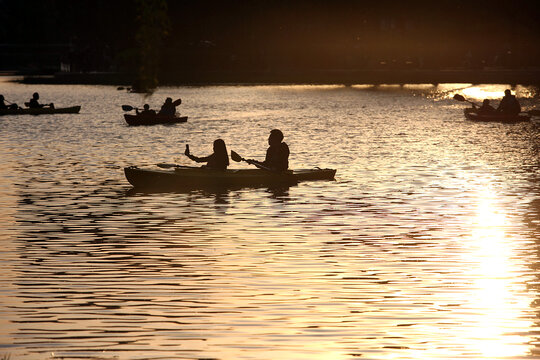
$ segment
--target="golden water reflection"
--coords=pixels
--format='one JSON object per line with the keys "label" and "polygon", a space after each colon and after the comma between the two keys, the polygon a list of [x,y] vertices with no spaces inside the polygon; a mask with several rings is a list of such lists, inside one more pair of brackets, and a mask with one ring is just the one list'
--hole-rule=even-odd
{"label": "golden water reflection", "polygon": [[527,270],[517,260],[519,239],[508,233],[506,229],[510,228],[511,219],[505,211],[509,210],[500,205],[497,193],[487,183],[478,191],[476,215],[472,222],[472,234],[468,245],[470,251],[466,251],[464,261],[471,265],[465,276],[470,279],[474,279],[469,289],[473,289],[466,296],[468,312],[458,314],[463,317],[461,322],[471,324],[460,334],[471,351],[480,353],[483,358],[493,359],[527,355],[530,349],[527,343],[532,340],[528,335],[516,333],[510,329],[528,329],[535,323],[524,317],[533,299],[528,296],[525,285],[517,276]]}
{"label": "golden water reflection", "polygon": [[[85,110],[75,116],[7,117],[1,120],[0,158],[0,218],[11,221],[0,232],[0,243],[4,250],[0,265],[0,359],[6,354],[17,360],[42,360],[51,356],[67,359],[129,358],[250,359],[434,359],[518,357],[534,358],[538,331],[538,278],[538,209],[529,208],[540,192],[531,190],[540,178],[532,124],[500,125],[471,123],[463,120],[462,104],[451,98],[469,88],[502,92],[507,86],[443,84],[391,86],[235,86],[160,88],[148,100],[107,86],[45,86],[35,89],[63,104],[80,103]],[[245,157],[264,156],[269,128],[281,128],[291,149],[291,168],[330,167],[339,169],[336,181],[302,183],[280,192],[267,189],[230,189],[223,192],[133,193],[122,172],[123,166],[187,161],[182,154],[185,142],[205,153],[217,136]],[[152,107],[180,94],[184,100],[181,111],[191,117],[187,123],[170,126],[127,128],[119,104],[150,103]],[[28,97],[27,86],[6,84],[1,92],[17,100]],[[533,99],[525,98],[524,105],[534,106]]]}
{"label": "golden water reflection", "polygon": [[459,91],[451,92],[447,98],[451,98],[454,94],[459,93],[466,97],[467,99],[475,101],[481,101],[485,99],[498,100],[503,98],[505,90],[509,89],[520,99],[527,99],[535,97],[535,92],[531,88],[520,86],[514,86],[506,84],[483,85],[463,84],[462,88],[456,87]]}

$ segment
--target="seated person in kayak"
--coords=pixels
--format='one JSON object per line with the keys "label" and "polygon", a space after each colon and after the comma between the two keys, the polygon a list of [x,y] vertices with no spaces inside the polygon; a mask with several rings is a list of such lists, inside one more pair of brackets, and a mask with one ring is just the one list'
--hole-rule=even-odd
{"label": "seated person in kayak", "polygon": [[504,92],[505,94],[499,105],[496,112],[500,112],[507,115],[518,115],[521,111],[521,107],[517,99],[514,95],[512,95],[510,90],[508,89]]}
{"label": "seated person in kayak", "polygon": [[54,109],[54,105],[53,103],[47,104],[40,104],[38,100],[39,100],[39,95],[36,91],[33,95],[32,99],[27,103],[24,103],[30,108],[42,108],[47,106],[53,109]]}
{"label": "seated person in kayak", "polygon": [[216,139],[213,144],[213,152],[211,155],[204,157],[197,157],[191,154],[189,149],[189,145],[186,145],[185,155],[192,160],[198,162],[206,162],[207,164],[202,166],[209,168],[219,170],[226,170],[229,164],[229,159],[227,149],[225,143],[222,139]]}
{"label": "seated person in kayak", "polygon": [[172,117],[176,115],[176,106],[180,105],[181,103],[181,99],[177,99],[177,100],[173,102],[171,97],[167,97],[158,114],[161,115],[170,116]]}
{"label": "seated person in kayak", "polygon": [[3,95],[0,95],[0,108],[1,110],[14,109],[18,109],[18,105],[14,103],[12,103],[8,105],[5,103],[6,101]]}
{"label": "seated person in kayak", "polygon": [[255,164],[259,164],[270,169],[278,171],[284,171],[288,169],[288,158],[290,153],[288,145],[282,141],[284,137],[282,131],[275,129],[271,131],[268,140],[269,147],[267,150],[265,160],[261,162],[251,159],[247,161]]}
{"label": "seated person in kayak", "polygon": [[493,114],[497,111],[490,105],[490,103],[489,99],[484,99],[481,107],[479,109],[478,107],[477,113],[481,115],[486,115]]}
{"label": "seated person in kayak", "polygon": [[136,109],[136,113],[137,115],[146,116],[155,116],[156,114],[155,110],[151,110],[148,104],[144,104],[143,109],[140,113],[138,109]]}

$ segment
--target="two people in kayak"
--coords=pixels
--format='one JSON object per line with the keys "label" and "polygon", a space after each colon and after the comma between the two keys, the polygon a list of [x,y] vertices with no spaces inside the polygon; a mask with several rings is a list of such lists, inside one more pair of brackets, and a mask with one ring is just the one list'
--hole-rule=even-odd
{"label": "two people in kayak", "polygon": [[[53,103],[47,104],[43,104],[39,103],[39,93],[35,92],[32,97],[28,102],[25,102],[25,105],[29,108],[39,108],[48,107],[52,109],[54,109],[54,105]],[[6,101],[3,95],[0,95],[0,109],[18,109],[19,107],[18,105],[14,103],[10,103],[9,105],[5,103]]]}
{"label": "two people in kayak", "polygon": [[[168,116],[172,117],[176,116],[176,107],[180,105],[182,101],[180,98],[174,101],[169,97],[167,97],[159,112],[157,114],[160,115]],[[149,116],[154,116],[156,115],[156,111],[150,108],[149,104],[144,104],[142,112],[136,109],[136,115]]]}
{"label": "two people in kayak", "polygon": [[[288,169],[288,160],[290,152],[287,144],[283,140],[284,137],[282,131],[275,129],[270,132],[268,140],[269,146],[267,150],[265,160],[262,162],[252,159],[245,160],[249,163],[257,165],[257,164],[275,171],[284,171]],[[196,157],[190,153],[189,145],[186,145],[185,155],[192,160],[198,162],[206,162],[205,167],[220,170],[224,170],[229,166],[229,161],[227,149],[225,143],[222,139],[216,139],[213,144],[213,152],[211,155],[204,157]]]}
{"label": "two people in kayak", "polygon": [[489,99],[484,99],[482,106],[477,109],[477,113],[481,115],[492,115],[497,113],[512,116],[518,115],[521,111],[521,107],[515,95],[511,95],[511,90],[507,89],[503,98],[496,109],[490,105]]}

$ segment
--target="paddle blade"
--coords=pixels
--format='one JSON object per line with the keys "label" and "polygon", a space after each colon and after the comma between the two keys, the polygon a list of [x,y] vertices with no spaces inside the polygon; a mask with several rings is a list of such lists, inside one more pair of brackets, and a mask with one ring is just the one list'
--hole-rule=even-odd
{"label": "paddle blade", "polygon": [[459,94],[455,94],[453,98],[454,100],[461,101],[466,101],[464,97],[463,96]]}
{"label": "paddle blade", "polygon": [[177,106],[181,104],[182,102],[183,101],[179,98],[180,99],[175,100],[173,103],[174,106]]}
{"label": "paddle blade", "polygon": [[242,157],[237,153],[235,151],[231,150],[231,159],[236,162],[240,162],[242,161]]}
{"label": "paddle blade", "polygon": [[132,106],[128,105],[122,105],[122,109],[125,111],[130,111],[134,109]]}

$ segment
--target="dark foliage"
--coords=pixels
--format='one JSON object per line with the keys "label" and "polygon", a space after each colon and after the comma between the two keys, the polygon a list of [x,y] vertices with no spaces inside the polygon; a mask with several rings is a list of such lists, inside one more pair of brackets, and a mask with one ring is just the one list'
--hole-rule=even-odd
{"label": "dark foliage", "polygon": [[[488,67],[517,68],[540,66],[540,50],[538,46],[540,31],[535,1],[401,1],[362,1],[342,0],[328,1],[242,0],[220,1],[169,1],[163,15],[163,0],[131,1],[10,0],[2,2],[0,41],[4,47],[0,60],[0,67],[37,68],[55,67],[61,61],[70,65],[70,71],[115,71],[141,73],[141,65],[148,76],[139,77],[151,88],[159,76],[161,83],[195,78],[202,81],[216,73],[233,78],[253,72],[273,72],[358,69],[404,69],[477,68]],[[141,7],[145,12],[146,24],[140,17]]]}

